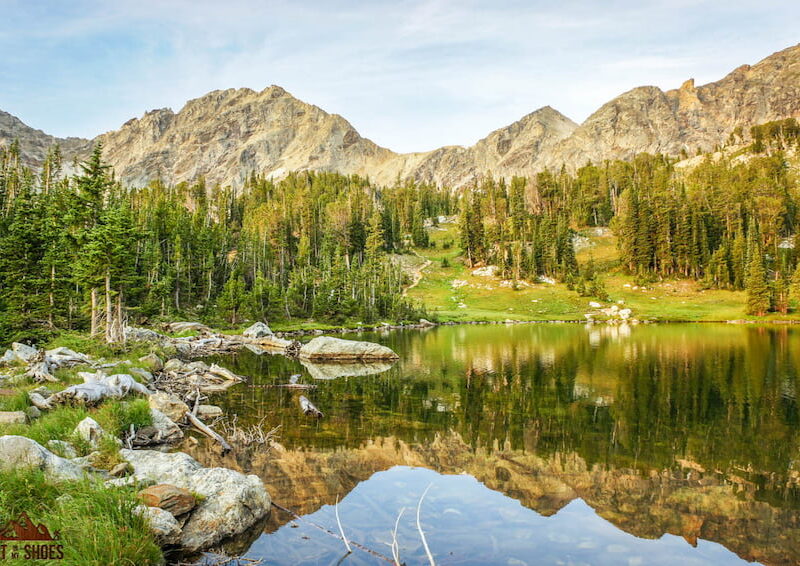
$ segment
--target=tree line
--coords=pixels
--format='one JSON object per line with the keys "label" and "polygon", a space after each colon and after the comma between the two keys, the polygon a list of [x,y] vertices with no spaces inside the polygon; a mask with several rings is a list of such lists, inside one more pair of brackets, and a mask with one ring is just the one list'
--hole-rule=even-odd
{"label": "tree line", "polygon": [[123,340],[124,325],[184,315],[233,326],[248,320],[316,319],[331,322],[417,319],[424,313],[401,294],[407,277],[388,255],[427,242],[423,224],[426,217],[450,213],[454,205],[449,194],[410,181],[387,190],[375,188],[367,179],[330,173],[296,172],[277,182],[254,174],[240,191],[225,187],[207,187],[203,181],[168,186],[158,181],[133,191],[116,182],[98,144],[88,160],[77,165],[77,174],[66,176],[58,147],[52,148],[38,174],[20,164],[19,144],[0,150],[0,340],[36,339],[58,329],[85,329],[112,342]]}

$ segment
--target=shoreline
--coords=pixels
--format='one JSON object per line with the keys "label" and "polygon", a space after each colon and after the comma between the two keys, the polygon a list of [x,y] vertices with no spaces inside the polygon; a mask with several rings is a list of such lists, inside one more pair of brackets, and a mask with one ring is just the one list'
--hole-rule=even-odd
{"label": "shoreline", "polygon": [[368,325],[356,327],[313,328],[293,330],[276,330],[274,334],[279,337],[286,338],[308,336],[319,336],[327,334],[347,334],[369,332],[382,332],[398,330],[419,330],[447,326],[486,325],[510,325],[537,324],[564,324],[599,325],[603,324],[616,326],[625,325],[632,326],[658,324],[705,324],[758,325],[800,325],[800,320],[759,320],[741,319],[719,320],[643,320],[639,319],[635,322],[615,320],[595,320],[591,321],[574,319],[560,319],[550,320],[538,319],[536,320],[458,321],[432,322],[428,324],[388,324],[373,326]]}

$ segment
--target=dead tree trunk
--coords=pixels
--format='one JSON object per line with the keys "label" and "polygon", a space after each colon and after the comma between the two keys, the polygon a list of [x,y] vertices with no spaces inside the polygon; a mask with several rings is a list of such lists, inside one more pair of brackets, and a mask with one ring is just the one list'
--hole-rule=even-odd
{"label": "dead tree trunk", "polygon": [[96,336],[99,332],[98,300],[97,296],[98,292],[96,287],[91,288],[91,322],[90,333],[92,337]]}
{"label": "dead tree trunk", "polygon": [[110,270],[107,268],[105,275],[105,309],[106,315],[105,334],[106,342],[110,343],[114,342],[113,337],[113,305],[111,295],[111,281]]}

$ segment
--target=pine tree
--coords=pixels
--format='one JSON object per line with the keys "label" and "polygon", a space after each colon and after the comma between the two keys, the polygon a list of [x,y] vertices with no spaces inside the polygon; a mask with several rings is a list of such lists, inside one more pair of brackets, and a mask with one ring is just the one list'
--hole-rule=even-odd
{"label": "pine tree", "polygon": [[747,314],[757,316],[764,316],[769,310],[771,303],[771,291],[768,283],[759,233],[755,223],[751,223],[751,227],[748,231],[748,259],[745,282],[745,286],[747,293],[747,303],[746,310]]}

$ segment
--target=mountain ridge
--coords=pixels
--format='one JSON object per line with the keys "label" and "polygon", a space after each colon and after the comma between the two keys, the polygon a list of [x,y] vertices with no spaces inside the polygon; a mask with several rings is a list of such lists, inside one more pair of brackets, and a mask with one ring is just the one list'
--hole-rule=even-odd
{"label": "mountain ridge", "polygon": [[66,159],[85,156],[95,142],[103,142],[105,158],[112,164],[120,181],[138,187],[158,178],[168,183],[191,182],[203,176],[208,183],[241,186],[252,172],[280,178],[292,171],[319,170],[363,175],[382,185],[407,178],[460,188],[485,174],[506,177],[514,175],[529,176],[546,168],[555,169],[564,165],[572,171],[590,161],[597,163],[607,159],[628,159],[640,152],[678,154],[712,149],[724,143],[734,130],[772,120],[800,116],[800,44],[775,53],[752,65],[741,65],[717,81],[698,86],[690,78],[678,88],[665,91],[653,85],[633,88],[605,103],[579,125],[548,105],[529,113],[513,123],[495,130],[471,146],[447,146],[424,152],[396,153],[364,137],[343,117],[296,98],[276,84],[257,92],[248,88],[215,90],[188,101],[176,112],[168,108],[154,109],[90,140],[76,138],[57,138],[29,127],[11,114],[0,111],[0,147],[19,137],[23,162],[34,167],[40,165],[49,146],[58,142]]}

